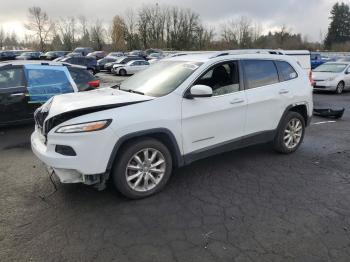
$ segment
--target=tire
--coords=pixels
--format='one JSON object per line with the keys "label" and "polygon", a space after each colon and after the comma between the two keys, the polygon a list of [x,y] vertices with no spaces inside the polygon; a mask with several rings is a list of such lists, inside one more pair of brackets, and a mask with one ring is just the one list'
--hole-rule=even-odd
{"label": "tire", "polygon": [[345,86],[343,81],[339,82],[336,88],[335,93],[338,94],[342,94],[344,90],[344,88]]}
{"label": "tire", "polygon": [[121,76],[126,76],[127,73],[125,69],[120,69],[119,74]]}
{"label": "tire", "polygon": [[[305,132],[305,121],[302,115],[296,112],[289,111],[280,124],[275,137],[273,143],[274,148],[277,152],[285,154],[290,154],[296,151],[302,143],[304,138]],[[288,136],[289,133],[289,138]]]}
{"label": "tire", "polygon": [[[148,197],[162,190],[168,181],[172,171],[172,157],[167,147],[159,141],[151,138],[142,138],[130,143],[123,147],[117,157],[112,172],[113,183],[119,192],[128,198],[133,199],[138,199]],[[148,154],[147,159],[150,161],[145,161],[146,157],[145,151],[147,150]],[[152,161],[154,151],[156,154]],[[156,165],[152,168],[152,163]],[[128,181],[127,176],[130,180]]]}

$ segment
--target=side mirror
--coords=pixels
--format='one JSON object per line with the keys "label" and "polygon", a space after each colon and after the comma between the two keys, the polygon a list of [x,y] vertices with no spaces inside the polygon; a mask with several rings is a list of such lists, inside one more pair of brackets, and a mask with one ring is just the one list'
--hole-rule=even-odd
{"label": "side mirror", "polygon": [[190,91],[187,97],[188,98],[199,98],[212,97],[213,93],[212,88],[208,86],[204,85],[195,85],[190,88]]}

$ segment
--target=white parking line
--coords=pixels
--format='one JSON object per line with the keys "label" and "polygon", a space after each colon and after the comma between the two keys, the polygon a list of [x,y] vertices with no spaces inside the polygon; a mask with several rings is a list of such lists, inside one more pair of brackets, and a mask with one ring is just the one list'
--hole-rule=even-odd
{"label": "white parking line", "polygon": [[331,123],[335,123],[338,121],[324,121],[320,122],[313,123],[310,125],[318,125]]}

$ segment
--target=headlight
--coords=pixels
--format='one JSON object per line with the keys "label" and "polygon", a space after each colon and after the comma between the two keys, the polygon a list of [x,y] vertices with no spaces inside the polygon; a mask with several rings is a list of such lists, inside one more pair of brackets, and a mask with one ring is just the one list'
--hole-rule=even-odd
{"label": "headlight", "polygon": [[56,130],[56,133],[76,133],[87,132],[98,131],[104,129],[108,127],[112,121],[112,120],[108,119],[110,120],[103,120],[91,122],[76,124],[64,126],[61,127]]}

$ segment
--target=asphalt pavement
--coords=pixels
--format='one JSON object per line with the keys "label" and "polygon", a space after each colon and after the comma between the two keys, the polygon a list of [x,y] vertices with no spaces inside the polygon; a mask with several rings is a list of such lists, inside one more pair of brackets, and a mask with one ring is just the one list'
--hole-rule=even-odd
{"label": "asphalt pavement", "polygon": [[132,201],[124,198],[110,186],[100,193],[93,188],[78,184],[62,185],[54,178],[56,190],[41,162],[31,152],[29,140],[33,127],[29,125],[10,128],[0,130],[0,261],[133,261],[137,262],[176,261],[243,261],[270,262],[274,261],[339,262],[350,262],[350,92],[341,95],[327,94],[314,94],[315,102],[347,108],[344,118],[336,121],[315,117],[307,131],[304,143],[296,153],[288,156],[276,154],[268,145],[258,145],[209,158],[194,163],[189,166],[176,170],[164,191],[152,197],[142,200]]}

